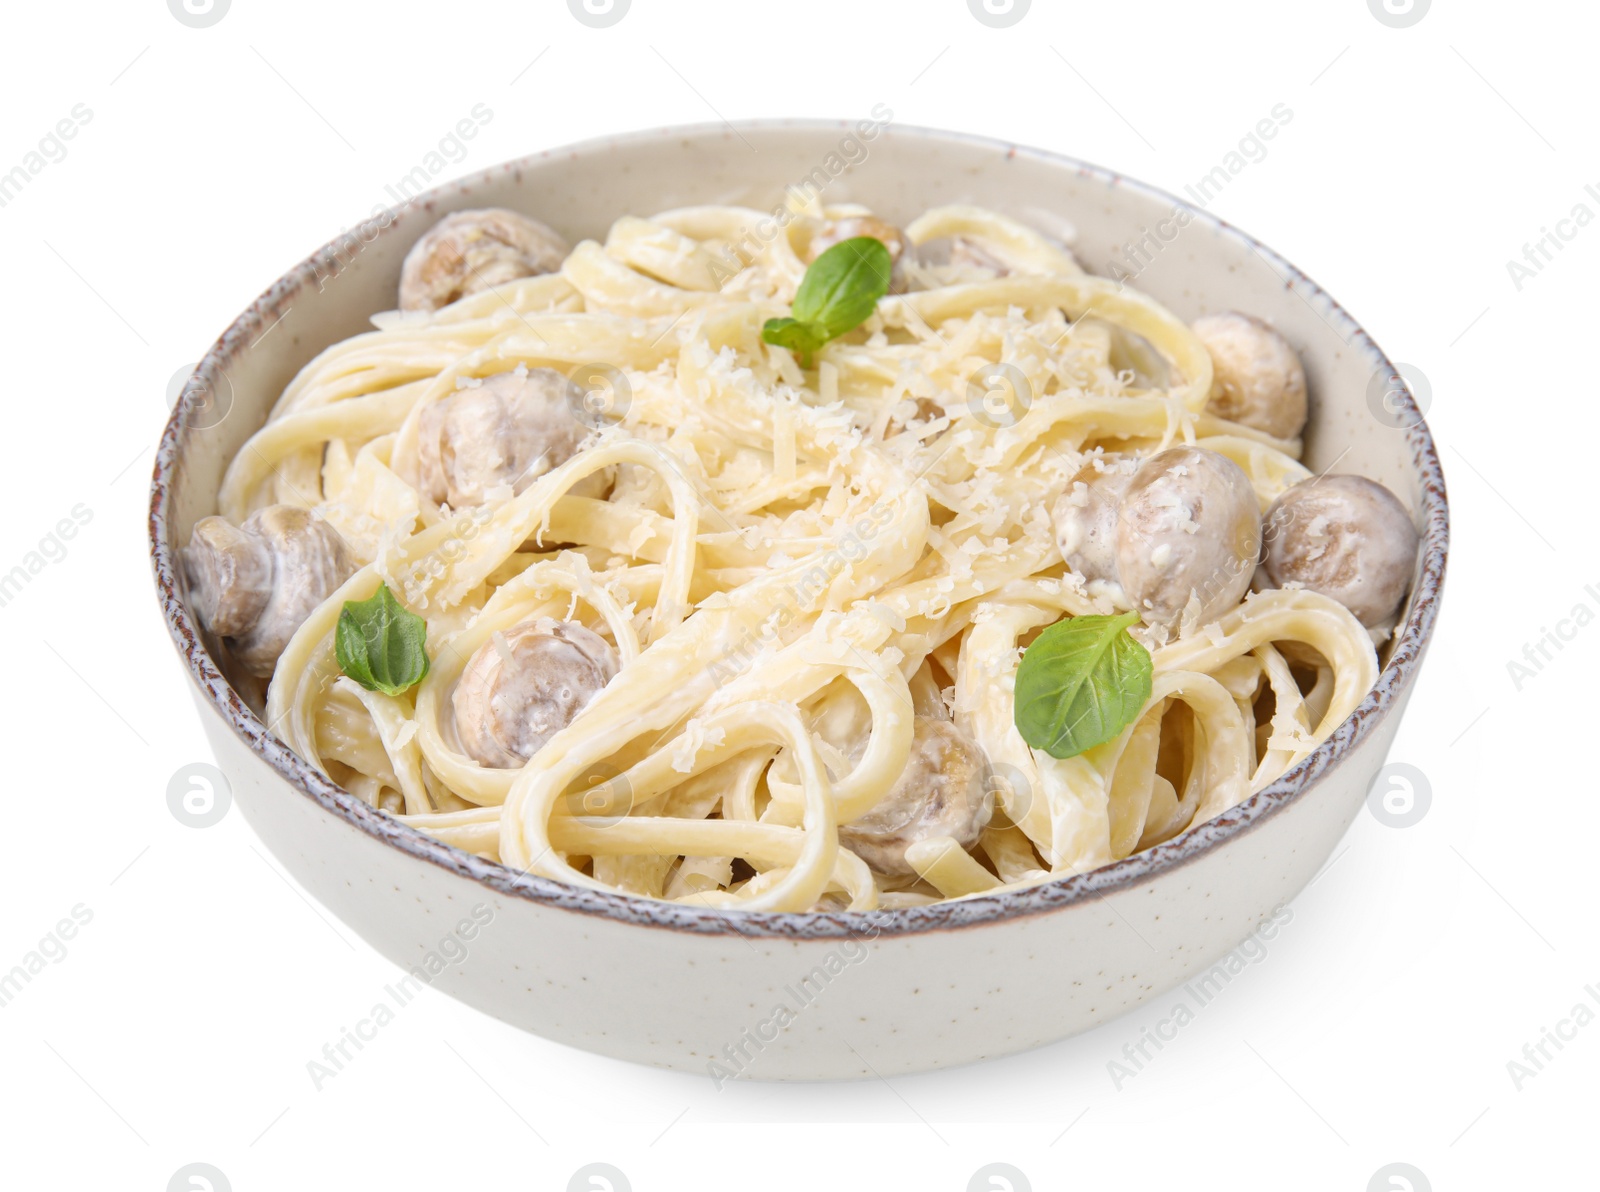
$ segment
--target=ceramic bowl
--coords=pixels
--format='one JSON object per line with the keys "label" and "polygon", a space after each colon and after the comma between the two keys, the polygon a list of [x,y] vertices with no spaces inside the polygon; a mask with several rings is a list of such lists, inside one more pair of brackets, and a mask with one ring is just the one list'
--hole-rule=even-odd
{"label": "ceramic bowl", "polygon": [[[382,954],[423,981],[530,1033],[612,1056],[725,1078],[806,1079],[893,1075],[974,1061],[1039,1046],[1100,1024],[1209,969],[1307,884],[1354,819],[1389,748],[1434,626],[1447,552],[1447,503],[1438,456],[1410,393],[1390,383],[1395,367],[1335,301],[1274,252],[1195,206],[1079,161],[990,139],[890,125],[867,141],[850,123],[808,121],[660,129],[537,154],[432,190],[397,212],[367,221],[278,280],[216,341],[186,388],[158,448],[148,529],[158,594],[216,756],[246,819],[294,878]],[[772,209],[786,186],[811,180],[829,201],[857,201],[898,222],[934,205],[970,201],[1066,235],[1093,272],[1121,269],[1184,319],[1235,308],[1270,319],[1302,353],[1312,395],[1306,462],[1379,479],[1408,504],[1423,539],[1412,595],[1376,689],[1319,749],[1272,786],[1202,827],[1106,868],[1019,892],[873,915],[725,913],[572,888],[457,852],[368,807],[288,751],[222,677],[189,612],[175,554],[197,519],[213,512],[222,471],[297,370],[327,345],[368,328],[369,315],[392,308],[403,254],[441,215],[463,207],[510,206],[547,221],[571,240],[603,236],[615,217],[713,201]]]}

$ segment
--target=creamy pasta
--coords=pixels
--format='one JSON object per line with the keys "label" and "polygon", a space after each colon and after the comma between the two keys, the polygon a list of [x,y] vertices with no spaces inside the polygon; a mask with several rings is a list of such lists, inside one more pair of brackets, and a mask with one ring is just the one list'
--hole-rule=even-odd
{"label": "creamy pasta", "polygon": [[[1213,818],[1273,782],[1346,719],[1377,680],[1376,648],[1411,575],[1400,530],[1366,626],[1307,567],[1375,549],[1335,505],[1270,534],[1285,497],[1315,482],[1298,455],[1306,398],[1298,360],[1263,355],[1271,330],[1237,323],[1208,338],[1138,291],[1083,271],[1068,248],[986,209],[943,206],[896,230],[863,209],[811,203],[779,230],[758,211],[717,205],[618,219],[606,239],[568,246],[534,221],[469,211],[449,218],[408,258],[402,306],[307,364],[227,470],[216,517],[197,528],[188,568],[202,619],[241,672],[267,679],[265,717],[290,748],[371,805],[460,849],[569,884],[733,909],[777,911],[890,908],[1016,889],[1109,864]],[[1068,758],[1030,747],[1017,730],[1014,688],[1022,652],[1048,625],[1126,609],[1144,616],[1132,632],[1153,661],[1150,697],[1115,737]],[[812,255],[853,234],[880,238],[894,253],[894,283],[865,322],[804,359],[762,339],[764,321],[788,313]],[[342,610],[385,587],[425,624],[427,675],[390,695],[342,672],[335,643]],[[1206,519],[1232,500],[1244,527],[1217,539]]]}

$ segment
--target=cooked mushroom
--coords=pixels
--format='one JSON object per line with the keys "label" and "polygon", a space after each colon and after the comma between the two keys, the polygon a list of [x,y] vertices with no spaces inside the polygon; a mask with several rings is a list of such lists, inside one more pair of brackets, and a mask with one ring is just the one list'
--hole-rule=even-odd
{"label": "cooked mushroom", "polygon": [[621,669],[614,647],[591,631],[575,622],[540,617],[526,620],[494,636],[471,657],[451,697],[457,735],[465,752],[487,767],[518,768],[573,719]]}
{"label": "cooked mushroom", "polygon": [[351,575],[355,569],[341,536],[326,522],[297,506],[275,505],[260,509],[237,528],[220,516],[208,516],[195,525],[184,559],[194,611],[204,627],[225,641],[231,654],[250,675],[270,677],[285,646],[307,616]]}
{"label": "cooked mushroom", "polygon": [[1302,365],[1292,346],[1270,325],[1250,315],[1232,312],[1198,319],[1191,328],[1210,353],[1215,371],[1208,409],[1219,416],[1285,440],[1300,435],[1307,418],[1307,385]]}
{"label": "cooked mushroom", "polygon": [[975,844],[993,809],[985,787],[985,760],[981,748],[947,718],[915,716],[912,748],[906,765],[894,787],[865,815],[839,828],[840,843],[861,858],[874,872],[891,877],[914,876],[915,871],[906,859],[906,846],[923,839],[947,835],[968,849]]}
{"label": "cooked mushroom", "polygon": [[861,237],[869,237],[880,240],[888,248],[892,261],[897,263],[908,250],[909,245],[900,229],[872,215],[845,216],[844,217],[823,222],[813,234],[807,247],[806,260],[811,263],[826,250],[846,240]]}
{"label": "cooked mushroom", "polygon": [[890,439],[908,430],[913,423],[925,425],[947,416],[943,406],[935,399],[923,396],[914,398],[904,397],[895,404],[883,432],[884,439]]}
{"label": "cooked mushroom", "polygon": [[1012,271],[1010,266],[979,242],[964,236],[955,236],[950,242],[948,255],[949,263],[967,269],[987,273],[997,278],[1009,275]]}
{"label": "cooked mushroom", "polygon": [[1061,555],[1071,571],[1088,583],[1118,583],[1116,561],[1116,530],[1120,503],[1136,468],[1136,462],[1125,457],[1107,456],[1092,460],[1057,499],[1052,508],[1052,518]]}
{"label": "cooked mushroom", "polygon": [[1130,601],[1150,625],[1170,627],[1190,613],[1199,625],[1210,621],[1238,602],[1248,588],[1261,548],[1261,519],[1251,482],[1234,462],[1217,453],[1191,446],[1166,450],[1146,458],[1132,477],[1119,509],[1117,525],[1117,574]]}
{"label": "cooked mushroom", "polygon": [[[532,482],[574,455],[590,430],[574,413],[582,407],[582,390],[562,374],[550,369],[519,370],[493,375],[474,387],[459,389],[425,408],[420,418],[418,447],[421,486],[433,501],[457,508],[481,504],[492,489],[509,488],[514,494],[524,491]],[[604,480],[598,473],[572,490],[579,495],[602,495]]]}
{"label": "cooked mushroom", "polygon": [[444,217],[417,241],[404,259],[399,290],[399,309],[433,311],[482,290],[520,278],[558,271],[570,250],[565,241],[549,226],[512,211],[492,208],[460,211]]}
{"label": "cooked mushroom", "polygon": [[952,271],[952,280],[967,281],[990,280],[1005,276],[1012,272],[1010,265],[1003,261],[984,243],[964,235],[952,235],[933,238],[918,244],[908,244],[905,255],[907,262],[927,269]]}
{"label": "cooked mushroom", "polygon": [[1409,588],[1420,538],[1405,508],[1387,488],[1362,476],[1331,475],[1310,478],[1284,491],[1267,512],[1265,570],[1275,586],[1295,583],[1339,601],[1368,628],[1386,622],[1394,615]]}

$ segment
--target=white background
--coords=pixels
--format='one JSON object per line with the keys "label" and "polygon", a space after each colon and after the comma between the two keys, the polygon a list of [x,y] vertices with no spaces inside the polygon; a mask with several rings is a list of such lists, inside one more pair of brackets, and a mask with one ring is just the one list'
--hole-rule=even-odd
{"label": "white background", "polygon": [[[1595,292],[1600,226],[1587,226],[1519,292],[1505,264],[1581,201],[1600,214],[1592,84],[1595,29],[1590,7],[1442,1],[1411,29],[1385,27],[1362,1],[1105,4],[1042,0],[1012,29],[985,28],[960,0],[638,1],[614,28],[585,28],[559,0],[351,3],[239,0],[213,28],[186,28],[160,0],[11,6],[0,119],[0,173],[81,102],[93,119],[0,213],[7,365],[2,572],[80,504],[93,519],[0,615],[8,647],[6,845],[0,865],[0,971],[19,961],[78,903],[94,918],[0,1015],[4,1185],[162,1190],[185,1163],[211,1162],[235,1188],[563,1188],[584,1163],[612,1163],[635,1189],[963,1188],[985,1162],[1012,1163],[1034,1187],[1363,1188],[1385,1163],[1412,1163],[1435,1189],[1591,1186],[1600,1024],[1588,1025],[1519,1090],[1506,1065],[1598,988],[1593,690],[1600,629],[1586,628],[1518,692],[1506,664],[1580,602],[1600,611],[1594,539]],[[170,380],[273,278],[371,209],[478,102],[495,114],[452,175],[581,138],[664,123],[793,115],[860,117],[881,101],[902,121],[987,134],[1083,156],[1177,192],[1209,170],[1278,102],[1295,117],[1211,208],[1282,251],[1347,305],[1390,353],[1426,374],[1453,503],[1454,541],[1443,621],[1392,756],[1424,770],[1434,803],[1418,826],[1396,831],[1364,812],[1269,953],[1118,1089],[1106,1065],[1169,1012],[1170,997],[1059,1046],[954,1072],[843,1086],[731,1085],[604,1060],[528,1037],[426,989],[345,1072],[316,1092],[305,1063],[366,1011],[396,971],[290,884],[236,812],[205,832],[179,825],[164,803],[174,769],[209,757],[152,592],[143,534],[147,479]]]}

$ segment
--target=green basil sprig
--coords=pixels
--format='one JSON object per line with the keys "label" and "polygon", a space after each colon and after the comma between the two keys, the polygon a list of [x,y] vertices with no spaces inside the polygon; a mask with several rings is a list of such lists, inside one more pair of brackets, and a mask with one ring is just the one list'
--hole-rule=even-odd
{"label": "green basil sprig", "polygon": [[1141,619],[1137,612],[1114,616],[1078,616],[1061,621],[1044,630],[1025,651],[1015,683],[1015,723],[1025,743],[1058,758],[1067,759],[1114,738],[1140,714],[1152,691],[1152,660],[1149,651],[1126,631]]}
{"label": "green basil sprig", "polygon": [[425,650],[426,623],[423,618],[405,609],[385,584],[367,601],[344,603],[335,634],[336,658],[343,672],[364,687],[396,697],[421,681],[429,671],[429,660]]}
{"label": "green basil sprig", "polygon": [[808,268],[796,293],[791,317],[769,319],[763,326],[763,341],[791,349],[807,365],[810,354],[828,342],[856,328],[874,312],[877,303],[888,291],[893,262],[887,246],[871,236],[846,239],[822,252]]}

